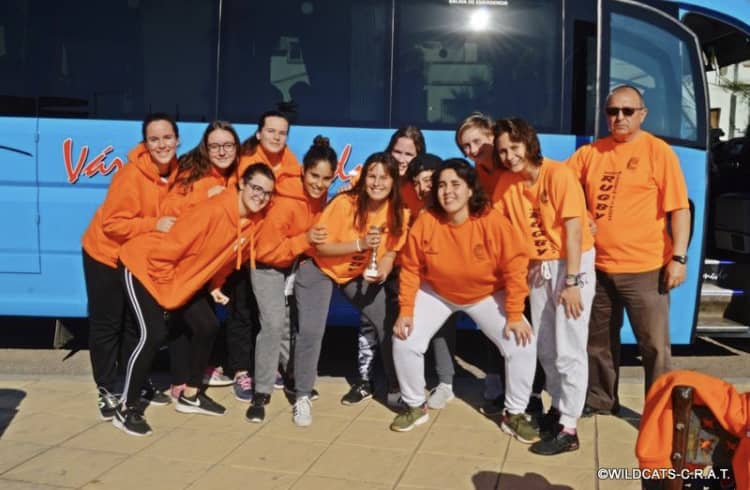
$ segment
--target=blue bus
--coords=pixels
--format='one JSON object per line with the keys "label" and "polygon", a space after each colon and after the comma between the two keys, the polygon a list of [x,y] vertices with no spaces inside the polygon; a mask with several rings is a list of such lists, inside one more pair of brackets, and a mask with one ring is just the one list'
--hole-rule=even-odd
{"label": "blue bus", "polygon": [[[233,122],[243,139],[253,132],[258,114],[281,103],[295,116],[288,144],[300,156],[317,133],[326,135],[341,156],[337,185],[343,185],[352,170],[372,152],[384,149],[394,128],[411,123],[424,129],[428,151],[446,158],[460,155],[452,136],[457,122],[476,109],[497,117],[514,115],[526,118],[539,130],[545,155],[564,161],[578,147],[607,132],[601,109],[610,87],[626,82],[641,88],[650,110],[644,128],[668,141],[678,154],[687,180],[693,216],[687,282],[672,293],[671,333],[674,344],[689,344],[694,338],[705,235],[708,176],[708,106],[705,69],[749,59],[750,5],[747,1],[522,0],[277,0],[273,2],[150,0],[69,0],[7,0],[0,4],[0,202],[4,231],[0,236],[0,316],[86,317],[87,311],[79,239],[128,151],[140,139],[140,120],[146,112],[164,111],[178,118],[183,152],[196,144],[208,120],[223,119]],[[358,317],[338,300],[331,309],[330,324],[358,324]],[[623,341],[634,342],[629,328],[623,329]]]}

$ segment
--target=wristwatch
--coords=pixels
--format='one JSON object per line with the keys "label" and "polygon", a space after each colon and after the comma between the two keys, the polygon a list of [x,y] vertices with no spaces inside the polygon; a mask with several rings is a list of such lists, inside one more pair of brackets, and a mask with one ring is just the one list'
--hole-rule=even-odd
{"label": "wristwatch", "polygon": [[672,258],[672,260],[684,265],[687,263],[688,259],[687,255],[673,255]]}
{"label": "wristwatch", "polygon": [[565,287],[581,287],[583,284],[582,278],[582,274],[566,274],[565,279]]}

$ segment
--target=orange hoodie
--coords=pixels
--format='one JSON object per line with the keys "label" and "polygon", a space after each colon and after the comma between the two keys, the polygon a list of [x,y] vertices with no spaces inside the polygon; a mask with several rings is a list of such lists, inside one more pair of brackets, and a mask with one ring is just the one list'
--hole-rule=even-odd
{"label": "orange hoodie", "polygon": [[730,434],[740,439],[734,452],[732,464],[737,489],[750,489],[750,393],[739,394],[732,385],[721,380],[698,372],[680,370],[667,373],[656,379],[647,395],[639,430],[635,451],[641,469],[672,469],[671,459],[673,430],[672,389],[680,384],[694,387],[693,404],[708,407],[721,426]]}
{"label": "orange hoodie", "polygon": [[[149,233],[128,242],[122,247],[120,257],[122,262],[138,279],[164,309],[173,310],[182,306],[212,279],[233,265],[238,270],[244,257],[249,256],[252,264],[254,249],[254,231],[262,215],[251,215],[247,220],[239,217],[238,191],[232,187],[211,199],[185,212],[168,233]],[[221,284],[213,283],[217,288]]]}
{"label": "orange hoodie", "polygon": [[569,218],[579,218],[581,225],[581,252],[587,252],[593,247],[594,241],[588,226],[588,217],[583,192],[573,172],[564,164],[545,158],[540,166],[538,180],[531,186],[527,186],[525,179],[522,175],[508,171],[502,173],[497,183],[492,200],[500,211],[509,218],[512,224],[521,231],[528,244],[528,252],[532,260],[548,260],[565,258],[567,238],[565,220]]}
{"label": "orange hoodie", "polygon": [[302,173],[302,166],[296,157],[286,145],[283,151],[279,167],[274,168],[270,157],[263,148],[261,144],[258,144],[254,152],[250,154],[241,156],[238,168],[238,176],[241,177],[246,169],[252,164],[258,162],[266,164],[273,170],[277,183],[282,180],[289,177],[299,177]]}
{"label": "orange hoodie", "polygon": [[[322,213],[319,222],[327,227],[328,235],[328,241],[332,243],[343,242],[352,242],[366,234],[354,228],[353,221],[356,211],[356,197],[350,194],[341,194],[335,197]],[[371,254],[368,249],[361,252],[337,256],[324,256],[316,255],[314,259],[319,268],[329,277],[339,284],[343,284],[361,275],[368,266]],[[391,225],[388,221],[389,216],[390,204],[386,204],[375,213],[369,213],[364,229],[366,230],[373,226],[384,227],[381,243],[377,250],[377,260],[381,260],[388,251],[398,252],[403,246],[406,239],[409,216],[408,210],[402,209],[402,221],[404,230],[399,237],[391,232]]]}
{"label": "orange hoodie", "polygon": [[415,297],[422,281],[426,282],[441,296],[453,303],[463,305],[475,303],[502,289],[506,290],[505,305],[508,321],[519,321],[522,317],[525,299],[528,294],[527,273],[529,259],[526,250],[525,243],[519,233],[499,211],[494,208],[479,217],[472,216],[460,225],[454,225],[430,211],[422,212],[412,227],[401,257],[402,268],[399,279],[400,316],[413,316]]}
{"label": "orange hoodie", "polygon": [[180,173],[175,180],[175,184],[171,188],[162,205],[162,215],[169,216],[178,217],[184,212],[199,203],[209,199],[208,193],[214,186],[221,186],[227,188],[233,187],[237,185],[237,177],[235,171],[225,176],[213,165],[211,165],[209,172],[204,176],[195,181],[188,187],[183,186],[179,181]]}
{"label": "orange hoodie", "polygon": [[311,256],[315,253],[315,247],[308,242],[307,231],[318,220],[326,198],[325,194],[318,199],[313,199],[305,192],[300,178],[286,178],[275,189],[277,193],[273,198],[265,218],[257,233],[257,244],[256,261],[280,269],[290,267],[299,255],[304,254]]}
{"label": "orange hoodie", "polygon": [[114,175],[103,204],[98,208],[82,238],[82,248],[94,259],[113,268],[117,267],[120,247],[123,243],[135,237],[155,230],[156,221],[165,214],[160,212],[161,203],[167,194],[169,187],[174,180],[177,166],[176,159],[172,162],[168,176],[164,178],[159,175],[157,166],[153,162],[144,144],[140,143],[128,153],[128,163]]}

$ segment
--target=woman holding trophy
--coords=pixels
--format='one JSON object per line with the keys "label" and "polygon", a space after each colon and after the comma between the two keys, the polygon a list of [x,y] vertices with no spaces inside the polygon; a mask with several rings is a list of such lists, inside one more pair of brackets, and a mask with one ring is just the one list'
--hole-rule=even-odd
{"label": "woman holding trophy", "polygon": [[317,225],[326,227],[328,235],[325,243],[317,244],[314,257],[300,263],[294,286],[299,318],[299,327],[294,355],[296,397],[293,420],[297,426],[309,426],[312,422],[310,395],[314,385],[331,295],[335,285],[372,322],[378,334],[381,355],[388,384],[388,391],[398,391],[392,360],[390,327],[395,320],[398,308],[395,290],[395,276],[391,274],[396,256],[405,241],[408,223],[408,212],[402,207],[398,184],[398,164],[389,153],[375,153],[366,160],[361,173],[361,177],[352,189],[336,197],[324,210]]}

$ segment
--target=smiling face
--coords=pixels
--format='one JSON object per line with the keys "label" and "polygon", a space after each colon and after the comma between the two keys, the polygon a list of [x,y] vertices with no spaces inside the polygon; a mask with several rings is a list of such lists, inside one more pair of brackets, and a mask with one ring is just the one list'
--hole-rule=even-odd
{"label": "smiling face", "polygon": [[267,116],[264,121],[263,126],[260,130],[256,132],[256,136],[260,144],[267,153],[274,154],[278,154],[283,151],[286,145],[289,128],[289,123],[284,118],[276,116]]}
{"label": "smiling face", "polygon": [[[610,133],[615,141],[620,142],[625,142],[630,141],[638,134],[647,114],[647,110],[643,105],[640,95],[631,88],[624,87],[610,94],[605,109],[605,115]],[[630,109],[634,109],[630,115],[626,115],[625,112],[630,112]],[[610,112],[615,112],[611,116]]]}
{"label": "smiling face", "polygon": [[525,170],[529,163],[526,157],[527,151],[526,145],[522,142],[516,142],[512,141],[508,133],[502,133],[497,138],[495,142],[496,150],[500,161],[503,167],[515,173],[519,173]]}
{"label": "smiling face", "polygon": [[493,138],[492,133],[484,130],[478,127],[469,127],[462,132],[459,138],[460,147],[466,157],[470,158],[475,164],[480,164],[486,167],[492,167]]}
{"label": "smiling face", "polygon": [[459,177],[454,169],[446,169],[441,172],[438,181],[438,187],[437,194],[438,202],[448,218],[455,221],[460,221],[469,215],[469,199],[474,195],[466,181]]}
{"label": "smiling face", "polygon": [[270,201],[274,186],[274,182],[264,175],[257,173],[252,176],[248,182],[240,181],[240,214],[243,216],[261,211]]}
{"label": "smiling face", "polygon": [[409,164],[417,155],[417,149],[413,139],[406,137],[400,137],[392,147],[391,154],[398,163],[399,165],[399,175],[402,176],[405,174]]}
{"label": "smiling face", "polygon": [[394,180],[388,172],[384,164],[380,163],[375,163],[369,167],[365,179],[365,183],[366,191],[370,200],[374,203],[382,202],[388,199],[393,188]]}
{"label": "smiling face", "polygon": [[433,170],[422,170],[413,180],[415,191],[419,199],[423,201],[427,200],[432,188],[432,180]]}
{"label": "smiling face", "polygon": [[230,167],[236,161],[237,145],[234,136],[231,132],[223,129],[215,129],[208,135],[206,147],[207,147],[210,161],[212,165],[223,171]]}
{"label": "smiling face", "polygon": [[330,163],[326,160],[320,160],[309,167],[303,174],[303,186],[308,195],[316,199],[321,197],[326,193],[332,182],[334,176],[334,172]]}
{"label": "smiling face", "polygon": [[165,120],[154,120],[147,125],[146,130],[146,135],[145,144],[152,160],[159,166],[166,166],[170,164],[175,156],[177,146],[179,141],[170,122]]}

